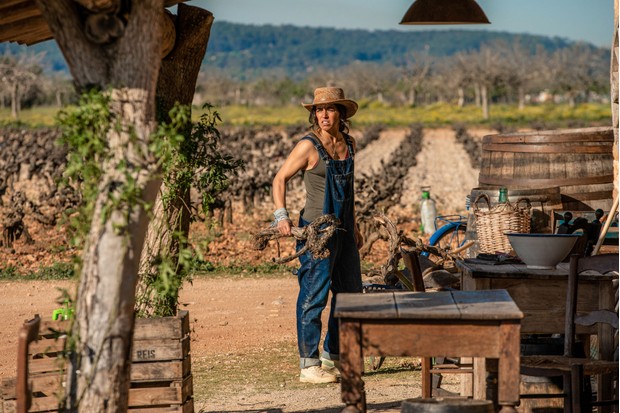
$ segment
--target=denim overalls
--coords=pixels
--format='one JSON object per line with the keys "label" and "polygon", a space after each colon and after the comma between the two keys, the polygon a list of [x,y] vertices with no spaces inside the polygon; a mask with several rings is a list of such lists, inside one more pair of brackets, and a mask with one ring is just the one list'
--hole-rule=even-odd
{"label": "denim overalls", "polygon": [[[329,242],[330,257],[323,259],[314,259],[309,251],[299,257],[301,266],[298,272],[299,290],[296,313],[297,321],[298,346],[300,355],[300,368],[305,368],[320,364],[318,349],[322,329],[321,314],[326,306],[330,287],[332,292],[331,307],[328,322],[328,330],[325,338],[322,357],[331,360],[339,360],[339,341],[338,320],[334,320],[335,294],[342,292],[362,292],[360,258],[354,236],[354,153],[351,140],[345,133],[345,139],[348,150],[348,157],[343,160],[335,160],[330,157],[322,145],[312,136],[306,136],[301,140],[311,140],[326,165],[325,192],[323,207],[323,214],[333,214],[340,220],[341,225]],[[300,217],[299,228],[308,225],[307,221]],[[298,251],[303,247],[305,241],[299,240],[296,247]]]}

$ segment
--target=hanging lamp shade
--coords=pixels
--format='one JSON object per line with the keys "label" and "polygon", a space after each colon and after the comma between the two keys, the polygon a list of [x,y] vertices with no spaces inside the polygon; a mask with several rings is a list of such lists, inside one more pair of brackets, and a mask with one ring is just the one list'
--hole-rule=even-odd
{"label": "hanging lamp shade", "polygon": [[429,25],[452,24],[489,24],[490,22],[483,11],[475,0],[416,0],[410,7],[399,24],[408,25]]}

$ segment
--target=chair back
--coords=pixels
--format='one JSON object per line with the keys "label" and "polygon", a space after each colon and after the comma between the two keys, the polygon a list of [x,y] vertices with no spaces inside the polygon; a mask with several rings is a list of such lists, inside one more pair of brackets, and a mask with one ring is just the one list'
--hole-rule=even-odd
{"label": "chair back", "polygon": [[19,332],[18,337],[18,351],[17,366],[16,389],[16,413],[27,413],[31,406],[32,394],[28,380],[28,365],[29,349],[30,343],[38,339],[40,324],[41,320],[39,315],[35,315],[33,319],[25,322]]}
{"label": "chair back", "polygon": [[607,310],[596,310],[584,315],[577,316],[576,312],[578,292],[578,283],[579,275],[585,271],[595,271],[601,274],[619,270],[619,254],[604,254],[585,257],[581,257],[577,254],[573,254],[570,258],[569,272],[566,305],[564,355],[568,357],[574,357],[576,324],[583,325],[592,325],[600,322],[608,324],[617,329],[618,327],[618,314]]}

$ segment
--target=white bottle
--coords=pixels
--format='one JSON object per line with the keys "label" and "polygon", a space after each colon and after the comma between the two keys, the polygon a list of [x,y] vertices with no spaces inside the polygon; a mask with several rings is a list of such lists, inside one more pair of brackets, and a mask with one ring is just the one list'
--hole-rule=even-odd
{"label": "white bottle", "polygon": [[432,234],[436,231],[435,224],[435,220],[437,213],[436,209],[435,202],[430,196],[430,191],[427,189],[423,189],[421,203],[420,202],[421,222],[421,229],[424,234]]}

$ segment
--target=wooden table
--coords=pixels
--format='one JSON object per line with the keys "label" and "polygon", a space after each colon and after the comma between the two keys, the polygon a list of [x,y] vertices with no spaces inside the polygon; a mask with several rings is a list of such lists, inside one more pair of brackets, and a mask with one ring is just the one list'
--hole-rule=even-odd
{"label": "wooden table", "polygon": [[[566,290],[568,281],[568,263],[562,263],[554,270],[539,270],[529,269],[523,264],[488,264],[473,260],[456,261],[462,274],[461,289],[465,291],[479,291],[495,289],[506,289],[524,315],[521,325],[521,334],[564,334],[564,324],[566,300]],[[615,312],[615,289],[612,282],[618,276],[584,273],[579,275],[577,310],[586,312],[598,309],[607,309]],[[600,358],[612,360],[614,349],[614,341],[613,330],[610,326],[601,324],[597,327],[578,327],[577,334],[598,334]],[[486,377],[481,373],[484,360],[478,360],[474,365],[474,398],[484,398]],[[599,394],[606,394],[609,386],[606,379],[600,378],[598,385]]]}
{"label": "wooden table", "polygon": [[448,355],[498,359],[499,370],[498,399],[503,412],[513,412],[519,398],[520,324],[523,314],[505,290],[483,291],[421,292],[389,292],[362,294],[342,293],[336,297],[335,317],[339,318],[340,328],[340,351],[342,398],[346,406],[343,412],[366,412],[365,392],[362,377],[364,355],[437,357]]}

